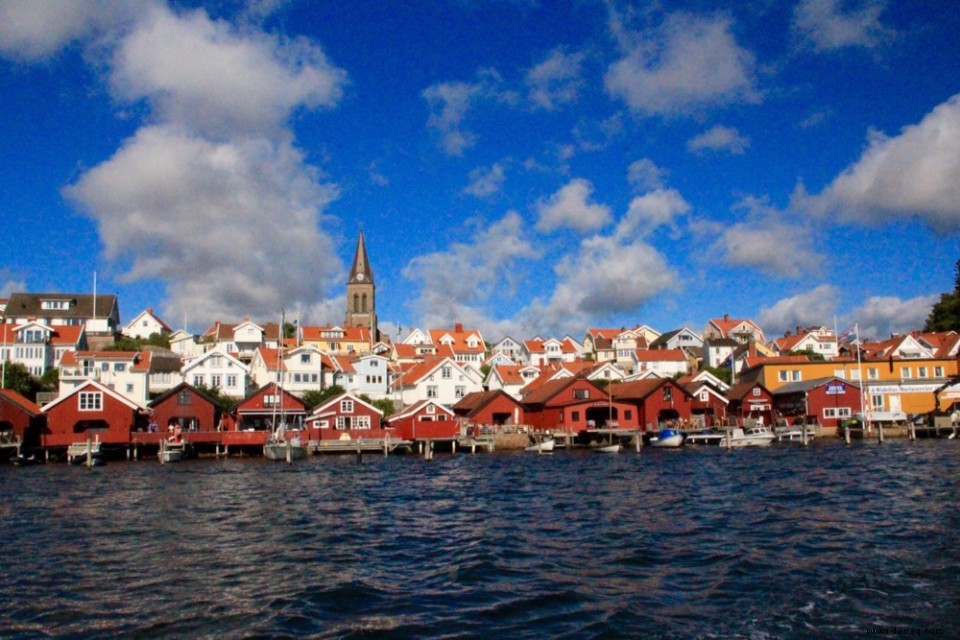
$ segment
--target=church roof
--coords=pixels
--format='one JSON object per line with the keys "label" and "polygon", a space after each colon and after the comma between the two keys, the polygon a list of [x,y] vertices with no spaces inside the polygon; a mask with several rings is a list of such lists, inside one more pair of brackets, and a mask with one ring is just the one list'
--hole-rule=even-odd
{"label": "church roof", "polygon": [[365,245],[363,232],[360,231],[357,245],[353,261],[350,272],[349,284],[366,283],[373,284],[373,273],[367,255]]}

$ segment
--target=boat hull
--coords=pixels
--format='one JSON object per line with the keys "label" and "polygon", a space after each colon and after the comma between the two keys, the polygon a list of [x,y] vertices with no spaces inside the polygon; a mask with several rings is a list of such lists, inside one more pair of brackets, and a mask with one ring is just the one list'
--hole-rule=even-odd
{"label": "boat hull", "polygon": [[555,440],[551,439],[547,439],[534,445],[529,446],[524,449],[528,452],[544,453],[548,453],[553,451],[555,447]]}
{"label": "boat hull", "polygon": [[684,442],[684,435],[679,432],[671,430],[664,430],[650,440],[650,445],[655,448],[676,448],[682,446]]}
{"label": "boat hull", "polygon": [[301,444],[292,444],[288,446],[286,443],[269,443],[264,445],[264,457],[269,460],[282,461],[286,461],[289,453],[290,460],[298,460],[306,458],[307,454],[306,448]]}

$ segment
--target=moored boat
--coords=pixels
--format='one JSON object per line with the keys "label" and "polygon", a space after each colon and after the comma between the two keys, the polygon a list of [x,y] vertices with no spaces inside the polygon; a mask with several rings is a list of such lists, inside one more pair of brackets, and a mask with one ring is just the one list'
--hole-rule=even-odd
{"label": "moored boat", "polygon": [[615,443],[601,446],[594,449],[594,451],[601,453],[619,453],[621,449],[621,444]]}
{"label": "moored boat", "polygon": [[299,434],[287,439],[282,429],[277,432],[269,434],[264,445],[264,458],[277,461],[287,461],[298,460],[306,458],[307,450]]}
{"label": "moored boat", "polygon": [[679,430],[668,428],[664,428],[650,439],[650,446],[657,448],[676,448],[682,446],[684,442],[684,434]]}
{"label": "moored boat", "polygon": [[774,434],[767,428],[763,426],[756,426],[745,428],[733,428],[724,436],[720,443],[721,446],[739,447],[754,446],[769,446],[775,439]]}
{"label": "moored boat", "polygon": [[527,447],[524,450],[528,452],[545,453],[553,452],[555,445],[555,440],[552,438],[547,438]]}

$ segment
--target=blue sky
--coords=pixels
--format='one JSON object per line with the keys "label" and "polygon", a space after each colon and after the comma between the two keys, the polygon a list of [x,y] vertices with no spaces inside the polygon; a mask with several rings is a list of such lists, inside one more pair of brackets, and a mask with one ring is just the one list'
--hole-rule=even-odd
{"label": "blue sky", "polygon": [[952,290],[960,224],[960,9],[936,1],[657,2],[494,0],[338,3],[272,0],[220,2],[0,0],[0,291],[91,291],[96,270],[99,292],[117,292],[125,321],[151,305],[172,325],[200,331],[214,320],[275,319],[282,307],[312,324],[342,323],[346,274],[359,230],[363,229],[378,288],[377,310],[384,329],[443,327],[459,322],[482,330],[486,338],[581,335],[587,327],[648,325],[663,332],[686,325],[697,331],[723,313],[755,319],[771,338],[797,325],[855,323],[872,336],[919,327],[941,292]]}

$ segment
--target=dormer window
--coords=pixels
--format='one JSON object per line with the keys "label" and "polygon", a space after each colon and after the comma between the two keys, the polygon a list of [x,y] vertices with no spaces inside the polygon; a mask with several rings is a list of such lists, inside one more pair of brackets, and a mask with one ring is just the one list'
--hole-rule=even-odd
{"label": "dormer window", "polygon": [[70,300],[64,300],[41,300],[41,308],[45,310],[67,310],[71,308]]}

